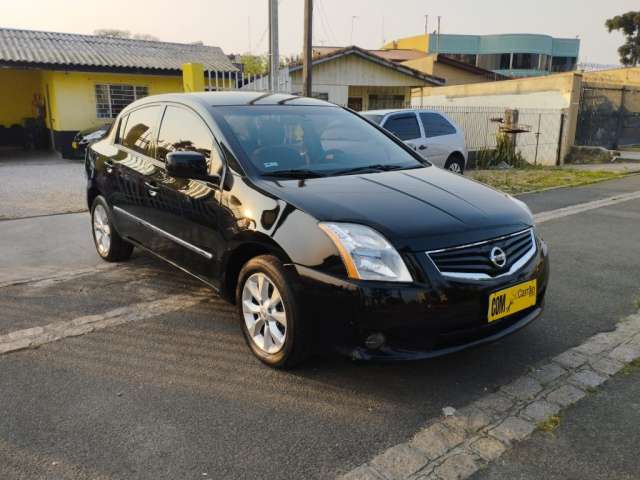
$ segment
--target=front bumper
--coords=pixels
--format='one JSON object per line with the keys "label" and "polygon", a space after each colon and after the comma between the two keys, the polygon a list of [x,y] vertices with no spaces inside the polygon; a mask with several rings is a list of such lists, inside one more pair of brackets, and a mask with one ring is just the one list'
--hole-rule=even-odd
{"label": "front bumper", "polygon": [[[549,277],[549,264],[546,245],[539,240],[535,256],[518,271],[509,276],[486,280],[455,280],[443,277],[424,253],[411,254],[416,282],[407,284],[345,280],[301,266],[295,266],[300,281],[298,294],[302,297],[304,316],[313,320],[315,337],[324,344],[328,342],[355,359],[421,359],[443,355],[496,340],[517,331],[541,316]],[[533,279],[537,279],[536,305],[489,324],[487,318],[489,295],[494,292]],[[374,350],[364,344],[368,336],[379,333],[384,335],[385,343]]]}

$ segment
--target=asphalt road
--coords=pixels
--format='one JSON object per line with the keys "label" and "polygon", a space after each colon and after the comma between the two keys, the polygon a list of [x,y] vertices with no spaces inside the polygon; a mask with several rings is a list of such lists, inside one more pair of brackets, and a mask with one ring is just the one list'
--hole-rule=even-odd
{"label": "asphalt road", "polygon": [[[421,362],[390,364],[361,364],[333,357],[315,359],[294,372],[274,372],[254,360],[243,343],[232,308],[215,298],[185,310],[0,357],[0,478],[152,478],[329,478],[355,467],[388,447],[404,441],[445,406],[460,407],[519,376],[535,364],[582,342],[586,337],[611,328],[618,319],[633,312],[640,285],[640,201],[631,201],[544,223],[538,228],[551,248],[552,274],[545,316],[525,330],[500,342],[444,358]],[[86,213],[0,222],[0,299],[0,331],[10,331],[141,301],[189,291],[195,284],[186,276],[142,255],[121,267],[91,272],[100,262],[92,249]],[[537,212],[640,189],[640,175],[589,187],[558,190],[522,197]],[[63,276],[58,280],[6,285],[17,280],[72,272],[86,268],[84,274]]]}

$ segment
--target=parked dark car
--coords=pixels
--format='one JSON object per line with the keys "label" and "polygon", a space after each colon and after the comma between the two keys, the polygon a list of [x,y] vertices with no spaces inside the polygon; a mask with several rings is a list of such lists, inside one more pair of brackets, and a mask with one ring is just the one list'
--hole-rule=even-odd
{"label": "parked dark car", "polygon": [[75,135],[71,145],[74,158],[84,158],[86,149],[90,143],[100,140],[105,137],[111,127],[111,124],[103,124],[96,127],[93,127],[80,131]]}
{"label": "parked dark car", "polygon": [[107,261],[127,260],[136,245],[201,280],[237,306],[239,322],[248,346],[260,360],[274,367],[292,367],[313,352],[334,347],[359,359],[403,359],[432,357],[496,339],[520,329],[541,315],[548,278],[547,247],[536,232],[530,211],[521,201],[465,178],[434,167],[396,137],[353,112],[319,100],[280,94],[225,92],[151,96],[135,102],[122,111],[108,136],[90,146],[85,163],[89,180],[87,196],[97,251]]}

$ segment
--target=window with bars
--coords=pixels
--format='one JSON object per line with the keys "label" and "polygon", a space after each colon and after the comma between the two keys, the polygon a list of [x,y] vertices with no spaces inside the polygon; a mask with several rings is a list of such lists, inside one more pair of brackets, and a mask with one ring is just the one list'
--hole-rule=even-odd
{"label": "window with bars", "polygon": [[138,86],[119,84],[95,84],[96,102],[96,106],[97,118],[108,119],[116,118],[119,113],[129,104],[138,99],[148,96],[148,86]]}

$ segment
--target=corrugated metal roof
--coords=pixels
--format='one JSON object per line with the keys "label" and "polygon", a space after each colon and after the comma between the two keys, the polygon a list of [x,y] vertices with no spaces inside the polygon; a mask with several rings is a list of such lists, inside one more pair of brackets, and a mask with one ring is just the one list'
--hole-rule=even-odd
{"label": "corrugated metal roof", "polygon": [[182,64],[191,62],[204,64],[204,70],[221,71],[238,71],[219,47],[194,44],[186,44],[144,40],[124,39],[90,35],[23,30],[0,28],[0,62],[16,62],[30,64],[49,64],[57,66],[75,66],[170,70],[180,70]]}

